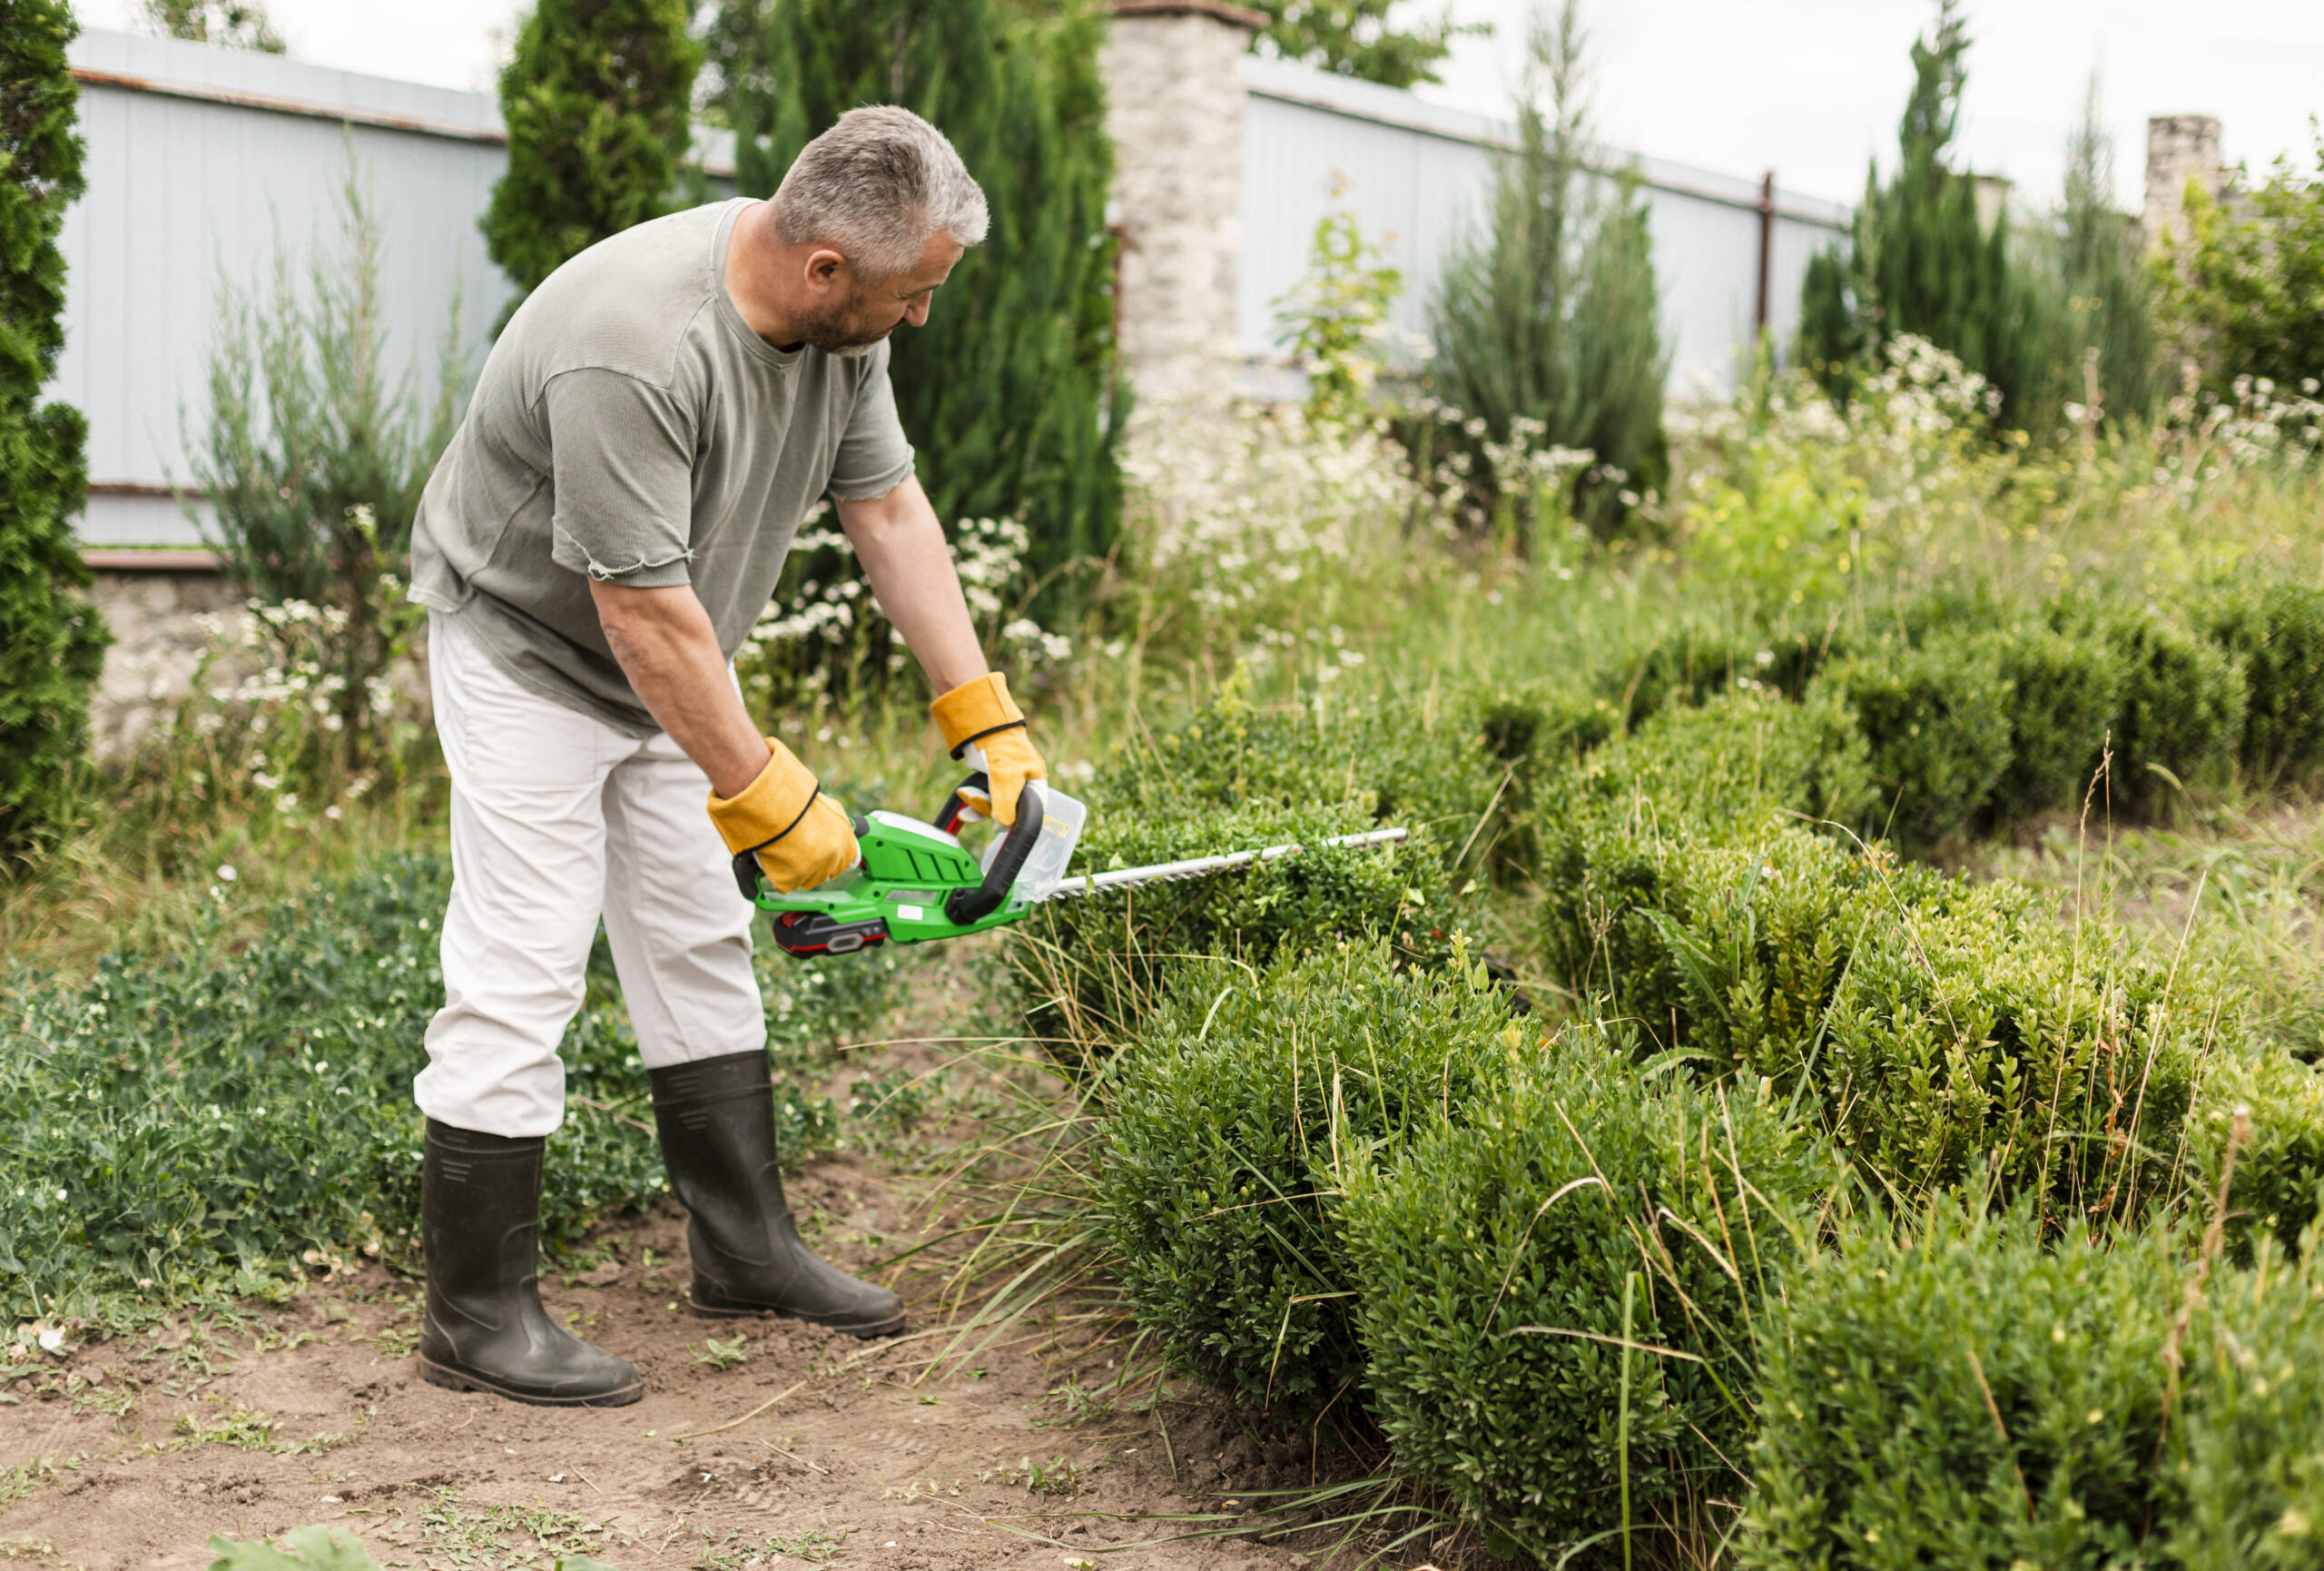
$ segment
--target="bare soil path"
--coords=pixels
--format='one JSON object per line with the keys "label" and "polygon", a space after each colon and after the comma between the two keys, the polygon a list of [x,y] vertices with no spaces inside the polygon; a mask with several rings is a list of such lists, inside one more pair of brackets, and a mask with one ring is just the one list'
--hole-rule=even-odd
{"label": "bare soil path", "polygon": [[[615,1257],[576,1277],[544,1276],[550,1312],[640,1367],[648,1387],[641,1404],[608,1411],[530,1408],[425,1384],[409,1352],[418,1325],[416,1286],[376,1266],[309,1288],[281,1309],[255,1305],[242,1327],[179,1319],[150,1334],[74,1349],[7,1384],[0,1410],[0,1560],[100,1571],[207,1568],[212,1534],[248,1539],[319,1522],[354,1532],[382,1566],[552,1567],[558,1554],[586,1553],[619,1571],[832,1564],[890,1570],[1101,1564],[1112,1571],[1270,1571],[1305,1564],[1287,1547],[1186,1536],[1198,1526],[1149,1519],[1243,1507],[1230,1490],[1305,1484],[1307,1468],[1278,1445],[1265,1447],[1200,1400],[1066,1426],[1049,1392],[1070,1373],[1031,1337],[980,1356],[982,1372],[926,1381],[927,1340],[867,1345],[786,1320],[701,1320],[687,1313],[682,1214],[669,1205],[606,1232]],[[802,1213],[829,1218],[819,1245],[859,1270],[877,1256],[866,1240],[898,1228],[903,1209],[894,1188],[852,1160],[814,1164],[793,1184]]]}

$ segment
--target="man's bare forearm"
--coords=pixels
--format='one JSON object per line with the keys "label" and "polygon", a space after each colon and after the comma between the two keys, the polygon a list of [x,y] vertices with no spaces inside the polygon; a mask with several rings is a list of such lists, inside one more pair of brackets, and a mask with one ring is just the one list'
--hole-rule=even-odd
{"label": "man's bare forearm", "polygon": [[881,608],[894,625],[939,695],[984,676],[989,667],[975,632],[941,526],[916,478],[909,478],[881,498],[837,504],[842,523],[865,570]]}
{"label": "man's bare forearm", "polygon": [[592,581],[592,593],[607,642],[635,692],[663,728],[704,772],[717,795],[730,798],[745,789],[768,765],[768,748],[732,683],[709,617],[691,587],[628,588]]}

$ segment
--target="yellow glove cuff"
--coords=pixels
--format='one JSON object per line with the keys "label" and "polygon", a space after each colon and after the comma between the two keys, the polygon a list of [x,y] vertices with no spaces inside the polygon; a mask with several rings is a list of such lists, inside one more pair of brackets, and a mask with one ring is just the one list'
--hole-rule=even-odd
{"label": "yellow glove cuff", "polygon": [[931,712],[952,756],[958,758],[968,745],[1000,731],[1025,725],[1025,717],[1009,694],[1005,675],[994,671],[945,693],[931,704]]}
{"label": "yellow glove cuff", "polygon": [[713,791],[708,799],[708,812],[731,854],[757,849],[780,838],[799,824],[815,801],[819,784],[815,776],[778,740],[765,738],[771,756],[767,765],[748,786],[733,797],[724,799]]}

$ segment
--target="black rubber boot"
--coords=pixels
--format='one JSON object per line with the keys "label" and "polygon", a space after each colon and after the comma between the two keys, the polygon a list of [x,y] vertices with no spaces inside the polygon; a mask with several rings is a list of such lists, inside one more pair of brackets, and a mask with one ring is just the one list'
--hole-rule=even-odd
{"label": "black rubber boot", "polygon": [[901,1330],[905,1318],[901,1299],[893,1291],[851,1278],[814,1255],[800,1239],[785,1200],[777,1163],[773,1089],[764,1052],[753,1051],[649,1071],[661,1148],[673,1189],[693,1216],[687,1234],[694,1271],[692,1302],[697,1315],[725,1317],[773,1312],[795,1317],[860,1337],[880,1337]]}
{"label": "black rubber boot", "polygon": [[537,1280],[538,1209],[546,1140],[502,1137],[458,1129],[430,1120],[427,1122],[422,1172],[422,1238],[427,1270],[426,1312],[419,1347],[421,1373],[428,1382],[458,1390],[483,1390],[525,1403],[555,1406],[620,1406],[638,1401],[644,1382],[632,1364],[586,1344],[549,1319],[539,1300]]}

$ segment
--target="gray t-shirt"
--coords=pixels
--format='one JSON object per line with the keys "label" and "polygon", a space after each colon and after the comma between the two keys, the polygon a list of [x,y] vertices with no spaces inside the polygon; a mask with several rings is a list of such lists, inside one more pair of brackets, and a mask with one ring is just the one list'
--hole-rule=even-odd
{"label": "gray t-shirt", "polygon": [[612,657],[596,613],[588,579],[643,588],[692,584],[730,660],[771,598],[799,522],[826,491],[843,500],[881,496],[912,473],[912,453],[895,415],[886,342],[859,359],[775,348],[750,330],[723,285],[729,231],[745,199],[673,213],[605,240],[563,264],[521,305],[492,348],[467,415],[426,486],[414,527],[411,598],[462,618],[488,655],[529,689],[640,737],[659,730]]}

